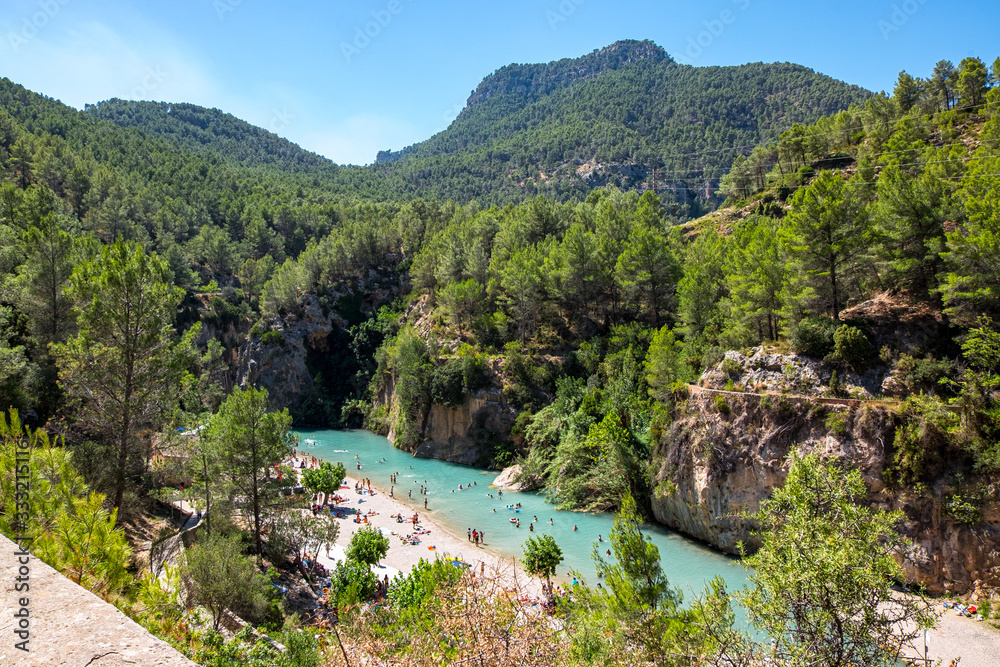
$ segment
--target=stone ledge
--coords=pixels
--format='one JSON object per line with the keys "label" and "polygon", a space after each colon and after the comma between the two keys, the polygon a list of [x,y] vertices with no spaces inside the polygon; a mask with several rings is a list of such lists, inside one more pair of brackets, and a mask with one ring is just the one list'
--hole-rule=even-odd
{"label": "stone ledge", "polygon": [[[189,660],[167,643],[155,637],[115,607],[78,585],[32,555],[30,562],[30,589],[27,593],[15,591],[15,579],[19,565],[14,554],[20,548],[0,534],[0,586],[4,590],[0,613],[0,665],[15,667],[46,667],[50,665],[65,665],[73,667],[197,667],[196,663]],[[14,647],[16,640],[13,615],[19,607],[18,598],[27,596],[29,600],[30,624],[30,652],[26,653]]]}

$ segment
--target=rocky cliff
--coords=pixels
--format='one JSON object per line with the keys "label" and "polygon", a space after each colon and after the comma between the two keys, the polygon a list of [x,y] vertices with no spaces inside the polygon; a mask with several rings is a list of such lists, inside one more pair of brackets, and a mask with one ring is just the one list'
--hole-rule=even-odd
{"label": "rocky cliff", "polygon": [[[412,448],[414,455],[423,458],[433,458],[461,464],[486,466],[490,464],[498,442],[510,440],[516,413],[504,400],[499,389],[490,388],[470,394],[465,394],[463,402],[454,408],[431,403],[419,427],[421,442]],[[389,391],[379,399],[392,411],[395,398],[390,386]],[[395,444],[395,433],[390,427],[382,431]]]}
{"label": "rocky cliff", "polygon": [[250,334],[240,347],[237,371],[237,384],[242,387],[255,386],[267,389],[271,407],[277,409],[296,405],[303,393],[313,385],[313,379],[306,362],[309,350],[319,350],[326,353],[333,352],[326,349],[326,339],[336,326],[345,327],[347,322],[334,312],[323,308],[315,295],[309,295],[299,313],[265,321],[263,331],[257,329]]}
{"label": "rocky cliff", "polygon": [[[305,294],[293,312],[265,318],[254,326],[239,346],[236,356],[236,384],[243,387],[254,386],[267,388],[271,409],[291,408],[297,419],[305,415],[306,423],[319,426],[335,425],[340,412],[340,404],[358,388],[352,384],[362,362],[351,347],[350,326],[361,322],[372,313],[398,296],[404,287],[398,276],[377,274],[373,270],[368,277],[352,285],[341,284],[318,295],[314,293]],[[333,404],[334,416],[294,410],[312,401],[314,405],[318,400]]]}
{"label": "rocky cliff", "polygon": [[[913,490],[887,488],[882,478],[898,422],[892,404],[775,394],[752,394],[695,387],[689,398],[676,406],[674,421],[661,435],[653,453],[654,479],[651,509],[659,522],[734,554],[742,541],[752,550],[756,544],[741,513],[755,510],[759,502],[783,484],[788,471],[787,455],[794,449],[820,453],[826,459],[841,459],[861,471],[871,493],[870,502],[879,508],[904,511],[906,519],[901,529],[915,544],[905,569],[907,577],[935,591],[965,592],[981,585],[1000,585],[1000,504],[994,498],[980,506],[981,520],[969,524],[948,512],[946,499],[955,492],[954,479],[942,479],[918,495]],[[988,486],[989,479],[974,482]]]}

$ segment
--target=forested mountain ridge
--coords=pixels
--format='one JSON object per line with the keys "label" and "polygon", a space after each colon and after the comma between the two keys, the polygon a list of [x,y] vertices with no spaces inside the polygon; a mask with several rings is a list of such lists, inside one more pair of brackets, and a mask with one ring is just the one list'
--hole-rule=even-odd
{"label": "forested mountain ridge", "polygon": [[[593,187],[609,183],[625,189],[654,188],[676,204],[671,211],[680,218],[703,210],[735,155],[750,151],[757,143],[772,141],[795,122],[809,122],[870,98],[872,93],[834,80],[799,65],[757,63],[733,67],[694,67],[677,63],[652,42],[621,42],[583,57],[541,65],[510,65],[487,77],[471,95],[466,107],[448,129],[399,153],[383,152],[379,158],[401,179],[412,182],[428,178],[445,184],[454,170],[464,175],[463,192],[475,192],[483,179],[504,196],[478,197],[485,204],[545,194],[563,200],[574,195],[582,198]],[[437,196],[464,199],[461,195],[442,191]]]}
{"label": "forested mountain ridge", "polygon": [[649,41],[622,41],[584,56],[545,64],[509,65],[486,77],[470,96],[466,107],[446,130],[400,151],[381,151],[371,167],[343,167],[222,112],[187,104],[111,100],[88,106],[85,113],[171,141],[180,146],[242,166],[266,165],[309,176],[337,192],[350,189],[371,199],[403,201],[417,197],[501,205],[544,194],[558,200],[581,199],[593,188],[608,183],[626,189],[654,189],[671,203],[671,212],[680,219],[700,214],[717,203],[713,194],[733,157],[777,136],[795,122],[807,123],[871,97],[871,93],[796,65],[755,63],[736,67],[695,67],[677,64],[663,49]]}
{"label": "forested mountain ridge", "polygon": [[503,67],[485,78],[470,95],[466,106],[472,107],[496,96],[503,95],[519,95],[526,104],[556,90],[621,68],[634,62],[645,61],[656,63],[673,60],[665,50],[648,40],[642,41],[623,40],[578,58],[568,58],[546,64],[513,64]]}
{"label": "forested mountain ridge", "polygon": [[337,168],[331,161],[278,136],[270,131],[252,125],[218,109],[210,109],[187,103],[144,102],[113,99],[85,106],[84,112],[97,118],[110,121],[122,127],[136,127],[146,132],[172,141],[192,151],[218,154],[236,163],[246,166],[269,165],[288,172],[308,171],[333,177]]}

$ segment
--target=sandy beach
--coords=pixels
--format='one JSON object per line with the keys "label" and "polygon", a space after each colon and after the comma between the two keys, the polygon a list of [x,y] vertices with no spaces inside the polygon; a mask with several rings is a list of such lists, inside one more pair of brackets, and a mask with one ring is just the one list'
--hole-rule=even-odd
{"label": "sandy beach", "polygon": [[[389,538],[390,546],[386,557],[373,570],[381,578],[388,575],[391,581],[398,572],[407,573],[422,559],[431,560],[448,556],[457,557],[469,564],[478,571],[504,572],[510,586],[516,585],[530,595],[539,596],[541,592],[541,581],[526,575],[515,559],[500,557],[487,550],[493,536],[486,534],[485,546],[473,544],[465,535],[458,536],[450,533],[434,520],[433,502],[424,510],[423,501],[411,502],[405,498],[394,498],[372,486],[372,493],[356,493],[355,486],[362,478],[348,476],[343,483],[350,488],[341,488],[340,495],[349,499],[339,507],[355,511],[341,514],[339,537],[327,556],[325,549],[318,556],[318,561],[329,569],[343,558],[344,550],[353,535],[365,524],[354,522],[355,512],[367,518],[368,524],[377,527]],[[414,533],[414,524],[406,521],[401,523],[393,516],[398,515],[410,520],[416,513],[419,528],[428,532],[415,536],[420,540],[419,544],[409,544],[402,539]]]}
{"label": "sandy beach", "polygon": [[[944,609],[938,604],[935,611],[943,612],[936,626],[929,633],[929,645],[928,656],[932,662],[940,658],[946,667],[954,658],[961,658],[960,667],[997,667],[1000,663],[1000,632],[986,623],[959,616],[952,609]],[[923,641],[918,639],[913,650],[905,652],[908,657],[923,658]]]}
{"label": "sandy beach", "polygon": [[[381,578],[388,575],[390,580],[400,572],[407,573],[421,559],[432,560],[436,557],[455,556],[467,562],[479,572],[484,568],[488,571],[505,573],[510,586],[516,585],[529,595],[540,596],[542,592],[540,580],[527,576],[515,559],[498,556],[488,550],[491,539],[500,539],[487,534],[485,546],[475,545],[464,535],[453,535],[434,520],[434,508],[432,500],[425,511],[421,495],[419,501],[405,497],[391,497],[372,484],[373,493],[356,493],[354,485],[363,478],[348,476],[343,483],[350,488],[342,488],[340,495],[349,499],[340,505],[368,516],[368,523],[379,528],[389,537],[390,545],[387,555],[379,565],[371,567]],[[939,623],[930,633],[929,658],[941,658],[946,666],[952,658],[961,657],[961,667],[1000,667],[1000,632],[986,624],[958,616],[951,610],[944,610]],[[344,549],[353,535],[364,523],[354,523],[354,513],[346,513],[340,521],[340,531],[336,545],[331,547],[328,557],[325,551],[319,554],[319,561],[331,569],[343,556]],[[419,518],[418,526],[430,532],[419,536],[420,544],[408,544],[400,539],[414,532],[412,523],[398,523],[393,514],[409,518],[416,514]],[[922,657],[923,647],[907,652],[910,657]]]}

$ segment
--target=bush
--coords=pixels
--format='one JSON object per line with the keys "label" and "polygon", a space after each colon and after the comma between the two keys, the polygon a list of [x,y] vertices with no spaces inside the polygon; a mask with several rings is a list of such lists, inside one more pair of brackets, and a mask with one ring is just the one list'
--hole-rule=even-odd
{"label": "bush", "polygon": [[964,524],[972,525],[979,523],[982,519],[981,513],[976,506],[960,495],[956,494],[951,496],[945,501],[945,510],[958,521]]}
{"label": "bush", "polygon": [[895,364],[895,369],[898,373],[900,379],[911,393],[923,392],[936,393],[940,384],[940,380],[952,377],[955,373],[956,368],[954,362],[946,359],[936,359],[928,353],[924,358],[916,358],[905,353],[900,355]]}
{"label": "bush", "polygon": [[741,364],[732,358],[726,357],[721,363],[721,371],[728,376],[732,377],[741,375],[743,371],[743,368]]}
{"label": "bush", "polygon": [[886,470],[886,483],[913,484],[920,481],[934,478],[943,470],[945,463],[949,458],[949,451],[954,432],[959,427],[959,417],[948,410],[939,399],[919,395],[911,397],[904,402],[900,410],[901,423],[896,430],[892,463]]}
{"label": "bush", "polygon": [[389,541],[378,528],[369,525],[361,527],[352,537],[345,552],[347,559],[370,565],[378,563],[386,554],[389,548]]}
{"label": "bush", "polygon": [[463,570],[450,564],[450,562],[438,559],[429,562],[421,558],[407,575],[400,574],[390,582],[388,598],[393,607],[399,610],[416,607],[426,601],[441,587],[452,584],[460,578]]}
{"label": "bush", "polygon": [[802,320],[792,328],[789,339],[792,349],[797,353],[822,359],[832,352],[834,348],[834,333],[837,328],[837,323],[826,317],[809,317]]}
{"label": "bush", "polygon": [[319,667],[323,661],[318,641],[311,632],[294,629],[289,629],[278,636],[281,642],[287,650],[281,667]]}
{"label": "bush", "polygon": [[829,387],[831,392],[834,396],[838,396],[842,393],[842,389],[837,371],[833,369],[829,382]]}
{"label": "bush", "polygon": [[471,393],[490,386],[491,382],[488,374],[484,357],[481,355],[468,355],[461,359],[463,379],[466,390]]}
{"label": "bush", "polygon": [[714,402],[715,406],[719,413],[727,415],[732,411],[728,402],[724,396],[720,395],[715,395]]}
{"label": "bush", "polygon": [[846,421],[843,415],[838,412],[832,412],[825,418],[825,425],[829,432],[835,435],[844,435],[847,431]]}
{"label": "bush", "polygon": [[870,341],[858,328],[845,324],[836,329],[834,336],[834,350],[829,359],[844,363],[851,368],[857,371],[862,370],[866,366],[872,351],[872,347]]}
{"label": "bush", "polygon": [[243,554],[244,544],[240,535],[225,537],[216,532],[200,541],[191,549],[186,551],[181,569],[181,576],[190,601],[208,608],[213,618],[213,629],[218,630],[224,612],[231,611],[252,622],[258,623],[265,618],[269,605],[270,583],[256,568],[253,559]]}
{"label": "bush", "polygon": [[336,600],[339,605],[348,605],[371,599],[377,591],[378,580],[367,564],[358,561],[347,559],[339,563],[330,574],[331,588],[329,596],[331,600]]}
{"label": "bush", "polygon": [[435,403],[450,407],[455,407],[461,404],[463,400],[463,390],[464,372],[462,359],[449,359],[433,368],[430,385],[431,393],[431,400]]}
{"label": "bush", "polygon": [[283,334],[279,331],[267,331],[261,335],[261,343],[266,346],[276,346],[281,345],[284,341]]}

